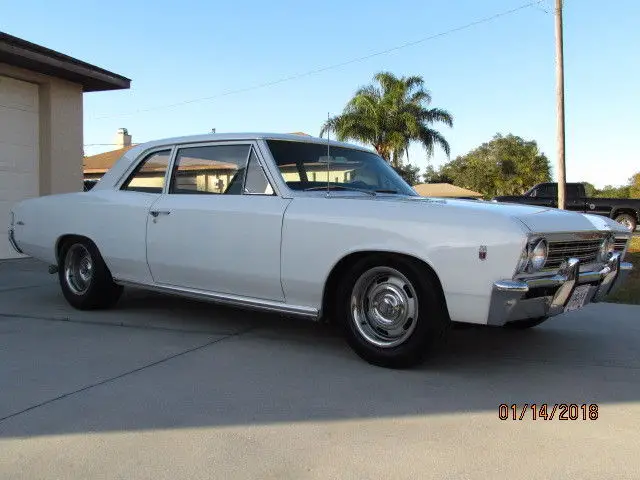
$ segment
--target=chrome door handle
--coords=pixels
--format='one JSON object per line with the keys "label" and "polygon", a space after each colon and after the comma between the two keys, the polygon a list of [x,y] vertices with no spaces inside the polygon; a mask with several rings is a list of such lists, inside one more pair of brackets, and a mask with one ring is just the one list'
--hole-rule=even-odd
{"label": "chrome door handle", "polygon": [[172,212],[168,211],[160,211],[154,210],[156,211],[150,211],[150,215],[151,215],[155,218],[159,216],[160,215],[168,215]]}

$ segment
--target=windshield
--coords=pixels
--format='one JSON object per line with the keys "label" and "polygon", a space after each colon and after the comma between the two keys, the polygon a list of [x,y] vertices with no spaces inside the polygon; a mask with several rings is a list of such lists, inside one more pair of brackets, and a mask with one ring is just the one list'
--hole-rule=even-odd
{"label": "windshield", "polygon": [[416,192],[379,156],[371,152],[348,148],[331,146],[329,150],[331,156],[328,163],[327,144],[298,142],[277,140],[268,140],[267,142],[282,177],[288,186],[294,190],[304,190],[308,191],[327,189],[327,179],[331,189],[342,190],[365,190],[369,192],[394,193],[405,195],[417,196]]}

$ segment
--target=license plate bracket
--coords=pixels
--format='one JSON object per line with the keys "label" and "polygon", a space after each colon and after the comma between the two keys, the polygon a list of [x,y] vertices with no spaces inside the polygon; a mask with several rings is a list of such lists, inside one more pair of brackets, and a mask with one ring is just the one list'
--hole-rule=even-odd
{"label": "license plate bracket", "polygon": [[566,305],[564,310],[565,312],[572,311],[582,308],[585,304],[588,294],[590,290],[590,285],[582,285],[576,287],[572,295]]}

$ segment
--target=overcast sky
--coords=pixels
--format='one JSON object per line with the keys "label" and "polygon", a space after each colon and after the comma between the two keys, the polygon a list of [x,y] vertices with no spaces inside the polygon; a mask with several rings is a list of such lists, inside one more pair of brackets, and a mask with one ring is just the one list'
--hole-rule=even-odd
{"label": "overcast sky", "polygon": [[[135,143],[170,136],[206,133],[215,127],[218,132],[251,131],[286,132],[303,131],[317,136],[328,111],[337,115],[358,86],[368,83],[375,73],[384,69],[399,75],[422,75],[433,96],[433,105],[450,110],[455,119],[454,128],[440,127],[452,146],[452,157],[465,153],[499,133],[512,133],[535,141],[555,165],[555,86],[553,0],[549,0],[473,26],[357,62],[248,91],[229,93],[331,66],[429,37],[525,5],[527,0],[435,0],[269,1],[96,1],[0,0],[0,30],[45,46],[133,79],[131,90],[85,94],[84,99],[84,139],[86,155],[113,149],[110,144],[118,127],[127,127]],[[588,181],[596,185],[623,184],[639,169],[638,140],[640,101],[640,1],[567,0],[565,4],[565,44],[568,181]],[[436,167],[447,159],[440,151],[430,160],[417,145],[410,150],[410,160],[424,168],[429,161]],[[208,97],[216,97],[166,108],[155,108]]]}

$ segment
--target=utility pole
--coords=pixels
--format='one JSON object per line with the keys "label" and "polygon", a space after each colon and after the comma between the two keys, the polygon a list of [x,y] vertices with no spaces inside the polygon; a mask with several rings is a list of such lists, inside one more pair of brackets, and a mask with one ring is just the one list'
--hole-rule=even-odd
{"label": "utility pole", "polygon": [[564,100],[564,73],[563,50],[563,22],[562,18],[563,0],[556,0],[555,17],[556,57],[556,90],[557,112],[557,170],[558,192],[558,209],[566,209],[566,181],[565,158],[565,123]]}

